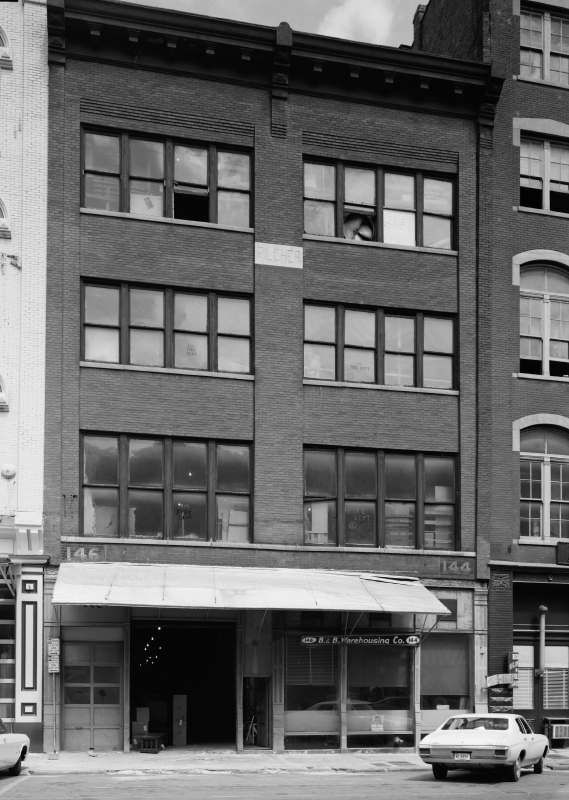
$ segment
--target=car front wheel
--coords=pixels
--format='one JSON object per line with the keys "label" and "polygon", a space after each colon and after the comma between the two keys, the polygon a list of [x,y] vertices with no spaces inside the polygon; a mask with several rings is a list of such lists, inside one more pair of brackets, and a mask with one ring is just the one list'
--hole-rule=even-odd
{"label": "car front wheel", "polygon": [[539,760],[539,761],[534,764],[534,772],[537,774],[542,774],[544,770],[544,758],[542,755]]}
{"label": "car front wheel", "polygon": [[519,781],[521,774],[521,763],[519,757],[508,769],[508,779],[513,782]]}
{"label": "car front wheel", "polygon": [[21,755],[13,766],[8,769],[9,774],[13,776],[17,776],[20,775],[21,771]]}
{"label": "car front wheel", "polygon": [[446,779],[448,771],[446,767],[441,764],[433,764],[432,767],[434,778],[438,780],[442,780]]}

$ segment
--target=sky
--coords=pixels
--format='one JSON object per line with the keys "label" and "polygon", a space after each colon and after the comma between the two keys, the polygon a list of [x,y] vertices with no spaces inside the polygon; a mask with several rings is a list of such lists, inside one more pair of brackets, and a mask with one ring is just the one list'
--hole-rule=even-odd
{"label": "sky", "polygon": [[397,47],[401,44],[411,44],[413,36],[412,21],[419,0],[285,0],[198,0],[131,0],[139,4],[255,23],[263,25],[276,26],[285,20],[296,30],[353,40]]}

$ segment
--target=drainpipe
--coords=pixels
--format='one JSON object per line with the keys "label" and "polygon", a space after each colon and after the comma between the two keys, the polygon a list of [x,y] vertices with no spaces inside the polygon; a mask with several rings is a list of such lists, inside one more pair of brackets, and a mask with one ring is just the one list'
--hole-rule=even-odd
{"label": "drainpipe", "polygon": [[540,614],[540,624],[539,647],[539,666],[536,670],[536,676],[541,678],[545,671],[545,620],[548,609],[545,605],[540,605],[538,610]]}

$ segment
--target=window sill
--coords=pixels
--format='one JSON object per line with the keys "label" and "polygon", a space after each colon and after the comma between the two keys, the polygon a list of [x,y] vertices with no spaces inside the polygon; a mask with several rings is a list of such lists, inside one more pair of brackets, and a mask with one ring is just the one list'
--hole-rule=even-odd
{"label": "window sill", "polygon": [[0,58],[0,69],[13,70],[13,61],[11,57],[4,57]]}
{"label": "window sill", "polygon": [[254,376],[249,374],[230,373],[201,371],[194,371],[172,368],[150,367],[119,364],[113,364],[102,362],[90,362],[80,361],[80,367],[84,368],[103,369],[151,373],[168,374],[179,375],[189,377],[198,377],[217,378],[246,381],[254,381]]}
{"label": "window sill", "polygon": [[455,257],[459,255],[457,250],[451,250],[392,244],[381,242],[369,242],[348,240],[344,238],[319,236],[304,233],[303,238],[304,240],[343,244],[350,246],[401,250],[411,252],[417,252],[451,256]]}
{"label": "window sill", "polygon": [[358,389],[381,391],[389,391],[404,392],[426,394],[432,394],[454,396],[459,396],[459,391],[442,389],[387,385],[346,382],[329,381],[313,379],[303,379],[303,385]]}
{"label": "window sill", "polygon": [[527,207],[517,206],[513,206],[513,210],[518,212],[549,216],[566,219],[569,219],[569,214],[560,212],[550,211],[552,210],[536,209]]}
{"label": "window sill", "polygon": [[548,86],[554,88],[567,90],[569,89],[569,85],[564,85],[558,82],[549,80],[533,78],[518,76],[514,75],[513,80],[526,83],[543,85]]}
{"label": "window sill", "polygon": [[569,540],[550,538],[544,539],[536,537],[531,537],[521,537],[518,539],[513,541],[514,544],[530,546],[541,546],[556,547],[558,542],[569,541]]}
{"label": "window sill", "polygon": [[4,227],[0,227],[0,239],[11,239],[11,231],[8,229]]}
{"label": "window sill", "polygon": [[105,538],[81,536],[61,536],[62,543],[89,545],[93,546],[99,544],[141,545],[193,547],[252,549],[263,550],[307,552],[364,553],[402,554],[407,555],[427,556],[476,557],[476,552],[437,550],[413,549],[390,547],[381,548],[361,547],[348,547],[272,544],[214,541],[192,541],[172,539],[138,538]]}
{"label": "window sill", "polygon": [[551,376],[539,375],[524,373],[513,373],[512,377],[516,378],[520,378],[534,380],[553,382],[569,383],[569,377],[563,377]]}
{"label": "window sill", "polygon": [[210,223],[193,221],[181,220],[168,217],[157,217],[135,214],[128,212],[119,212],[91,209],[82,207],[79,209],[81,214],[118,218],[150,222],[171,224],[183,226],[223,230],[244,233],[253,234],[255,229],[223,225],[216,223]]}

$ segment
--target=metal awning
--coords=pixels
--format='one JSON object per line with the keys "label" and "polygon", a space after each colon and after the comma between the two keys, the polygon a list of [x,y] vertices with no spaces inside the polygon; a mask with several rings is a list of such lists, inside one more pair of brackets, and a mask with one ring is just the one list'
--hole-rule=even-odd
{"label": "metal awning", "polygon": [[451,613],[418,579],[377,574],[309,569],[255,568],[247,567],[98,563],[65,563],[60,566],[53,594],[53,603],[61,605],[104,605],[134,607],[154,607],[216,609],[237,609],[369,611],[393,613],[417,613],[441,615]]}

